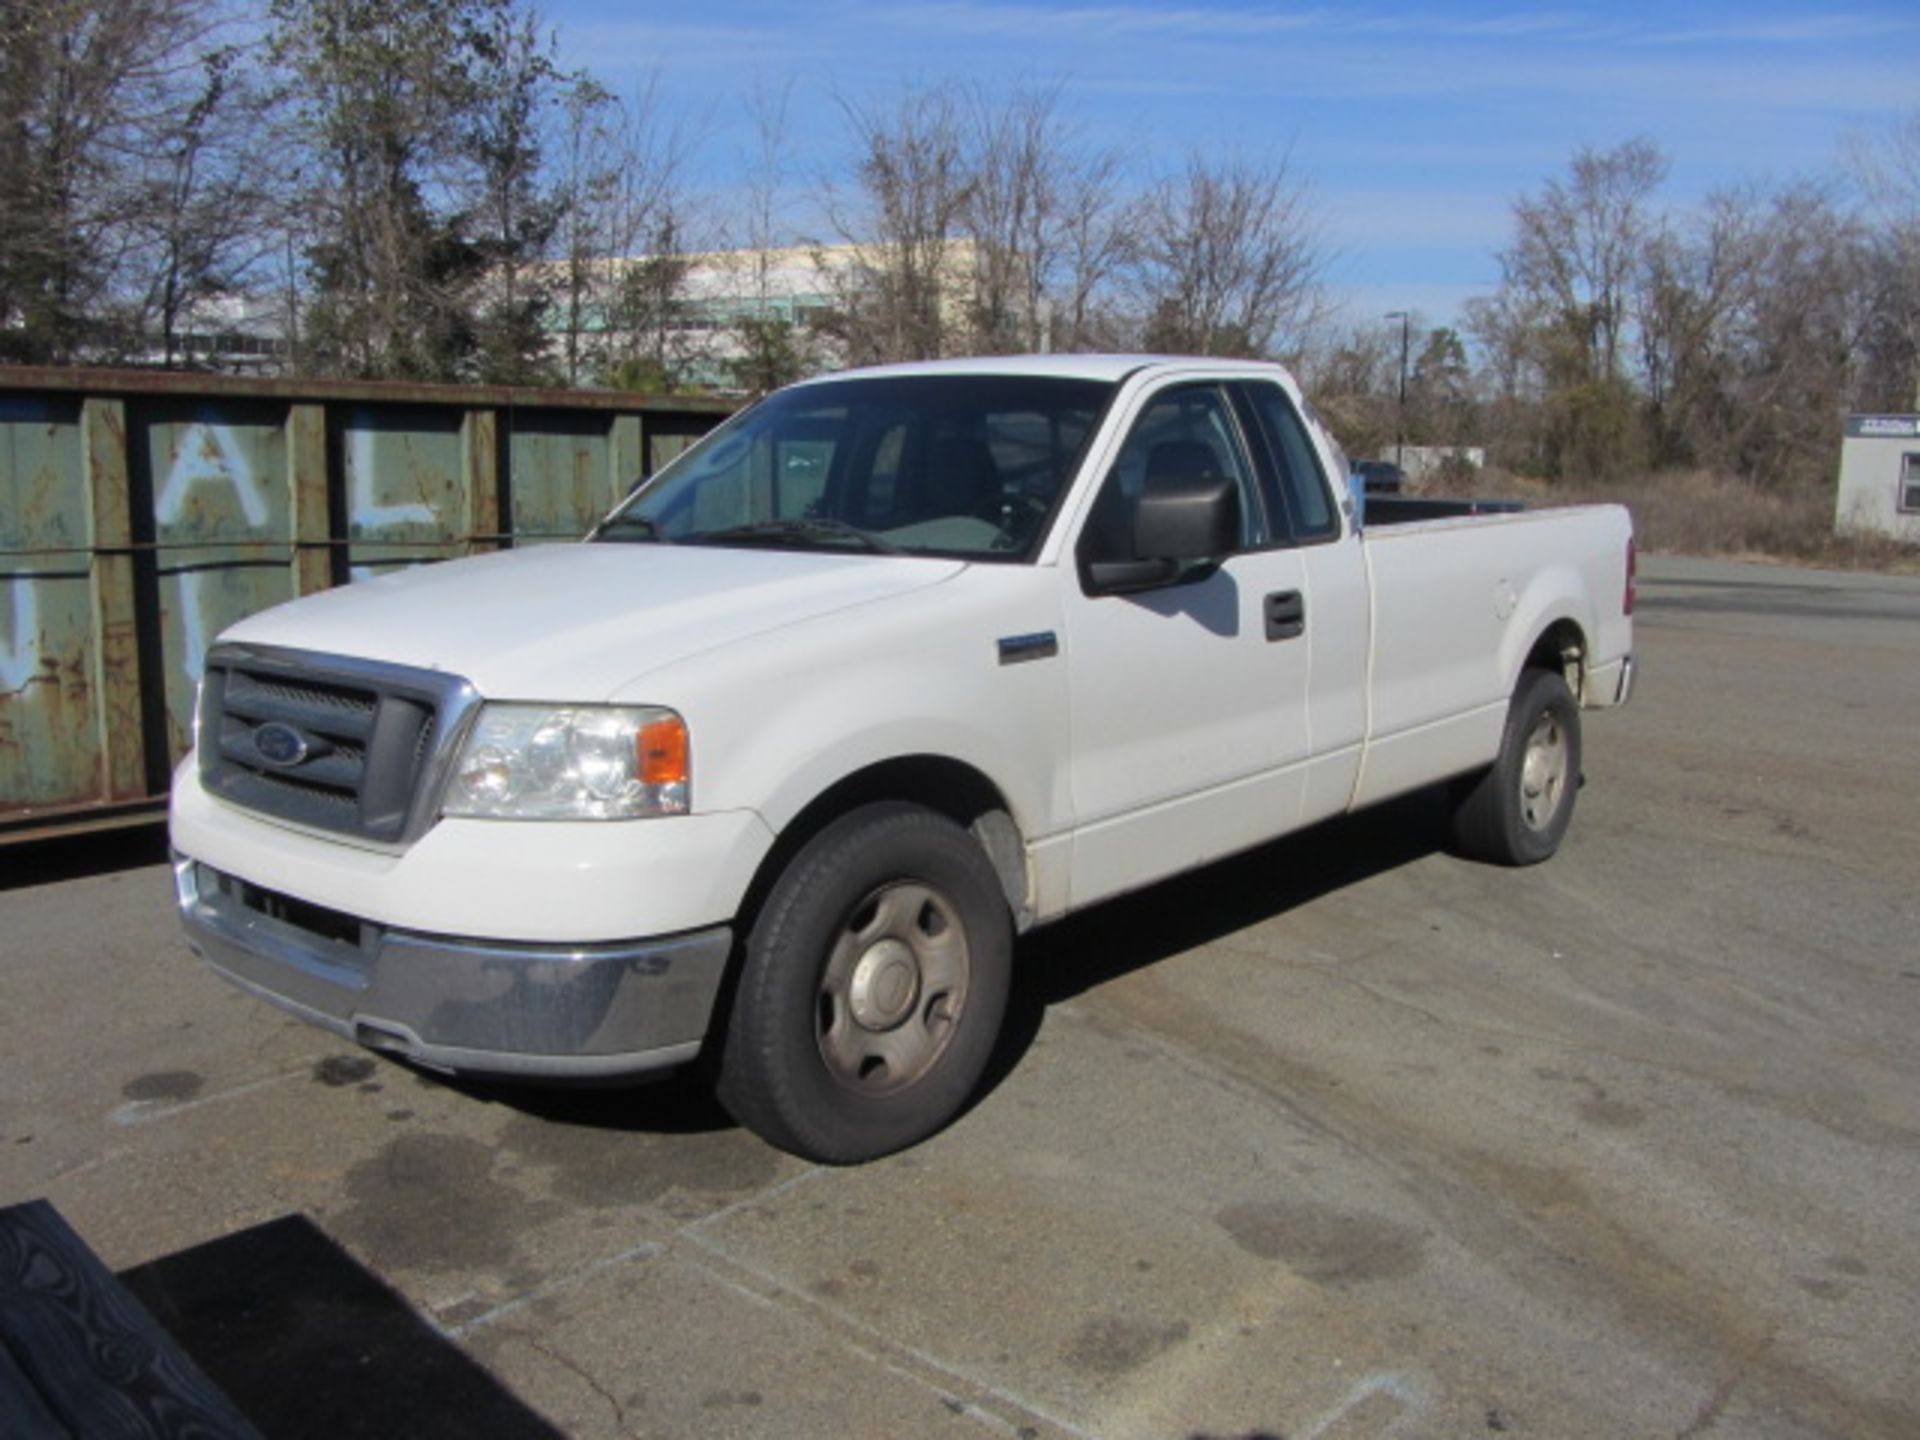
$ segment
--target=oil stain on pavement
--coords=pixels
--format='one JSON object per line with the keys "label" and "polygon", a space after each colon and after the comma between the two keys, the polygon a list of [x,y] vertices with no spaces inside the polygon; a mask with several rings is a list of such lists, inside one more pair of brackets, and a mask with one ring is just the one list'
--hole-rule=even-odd
{"label": "oil stain on pavement", "polygon": [[1305,1203],[1270,1201],[1233,1206],[1218,1213],[1216,1221],[1243,1250],[1262,1259],[1281,1261],[1305,1279],[1336,1286],[1407,1277],[1418,1270],[1422,1261],[1422,1239],[1415,1232],[1380,1217]]}

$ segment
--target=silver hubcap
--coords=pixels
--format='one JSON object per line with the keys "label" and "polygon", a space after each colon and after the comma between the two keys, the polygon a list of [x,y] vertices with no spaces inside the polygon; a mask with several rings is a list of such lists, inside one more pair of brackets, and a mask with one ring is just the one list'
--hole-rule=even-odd
{"label": "silver hubcap", "polygon": [[849,998],[855,1021],[868,1030],[888,1030],[906,1018],[919,992],[920,974],[913,952],[903,941],[889,937],[878,942],[861,955],[855,966],[850,987]]}
{"label": "silver hubcap", "polygon": [[936,889],[915,881],[881,887],[852,912],[829,957],[819,990],[818,1041],[823,1058],[837,1079],[870,1094],[888,1093],[911,1084],[929,1071],[950,1042],[966,999],[971,962],[964,930],[950,901]]}
{"label": "silver hubcap", "polygon": [[1529,828],[1536,831],[1546,829],[1558,813],[1569,779],[1569,753],[1565,729],[1551,711],[1538,718],[1528,739],[1521,771],[1520,807],[1522,819]]}

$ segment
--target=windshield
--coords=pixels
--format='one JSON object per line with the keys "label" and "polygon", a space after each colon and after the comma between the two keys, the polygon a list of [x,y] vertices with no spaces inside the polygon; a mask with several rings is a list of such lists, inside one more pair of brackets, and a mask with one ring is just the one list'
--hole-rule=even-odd
{"label": "windshield", "polygon": [[769,546],[933,555],[984,560],[1026,560],[1036,549],[1114,387],[1104,382],[1044,377],[933,375],[831,381],[784,390],[726,422],[653,478],[597,528],[592,538],[600,541]]}

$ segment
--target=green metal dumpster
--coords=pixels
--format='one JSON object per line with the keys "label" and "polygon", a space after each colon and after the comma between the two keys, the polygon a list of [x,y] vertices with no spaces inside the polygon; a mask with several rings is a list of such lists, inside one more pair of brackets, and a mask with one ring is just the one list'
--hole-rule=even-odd
{"label": "green metal dumpster", "polygon": [[576,539],[627,490],[730,412],[731,401],[546,390],[236,379],[173,372],[0,369],[0,843],[147,817],[162,809],[171,769],[190,744],[193,702],[207,645],[219,631],[244,615],[295,596],[402,567],[504,546]]}

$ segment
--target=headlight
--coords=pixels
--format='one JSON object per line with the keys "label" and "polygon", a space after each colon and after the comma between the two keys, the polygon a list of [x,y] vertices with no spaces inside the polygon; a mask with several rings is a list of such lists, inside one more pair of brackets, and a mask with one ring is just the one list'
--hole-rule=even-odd
{"label": "headlight", "polygon": [[690,753],[686,725],[677,713],[660,707],[562,706],[488,703],[482,709],[449,781],[442,809],[445,815],[521,819],[614,819],[687,813],[690,803]]}

